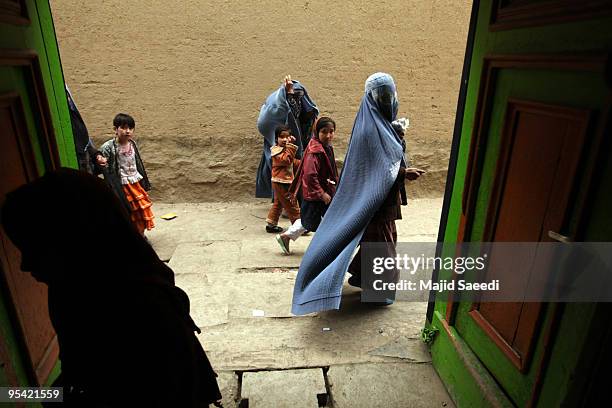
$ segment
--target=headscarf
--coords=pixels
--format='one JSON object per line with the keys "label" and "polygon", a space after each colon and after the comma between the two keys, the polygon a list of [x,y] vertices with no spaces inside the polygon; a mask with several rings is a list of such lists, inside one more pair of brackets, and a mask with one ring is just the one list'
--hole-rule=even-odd
{"label": "headscarf", "polygon": [[[354,123],[343,169],[335,196],[307,250],[302,260],[294,288],[292,313],[299,315],[319,311],[339,308],[344,277],[352,257],[365,229],[376,212],[387,196],[397,178],[400,166],[404,161],[400,139],[391,126],[391,121],[384,117],[373,97],[372,89],[367,87]],[[385,73],[383,84],[395,86],[391,77]]]}
{"label": "headscarf", "polygon": [[[334,124],[335,128],[335,121],[329,117],[321,116],[314,121],[311,131],[311,136],[307,145],[304,150],[303,157],[295,173],[293,181],[289,187],[288,192],[289,197],[293,202],[297,202],[299,193],[302,186],[302,182],[303,166],[308,155],[312,154],[313,147],[315,143],[322,147],[326,156],[326,160],[329,164],[330,171],[334,174],[336,181],[338,177],[337,170],[335,163],[335,155],[332,146],[324,146],[320,142],[318,134],[320,130],[330,123]],[[314,138],[317,142],[312,142]]]}
{"label": "headscarf", "polygon": [[[35,278],[48,284],[49,316],[57,333],[62,365],[63,386],[75,406],[175,406],[187,407],[204,406],[221,398],[214,372],[206,355],[193,331],[201,332],[189,315],[189,300],[184,291],[174,285],[173,273],[157,256],[152,248],[136,230],[118,199],[102,180],[86,173],[70,169],[58,169],[8,194],[1,213],[1,220],[8,236],[21,249],[25,270],[31,270]],[[104,392],[112,385],[117,387],[117,393]]]}
{"label": "headscarf", "polygon": [[[43,282],[80,286],[84,283],[105,284],[118,284],[123,281],[154,278],[172,285],[174,281],[173,273],[157,256],[154,250],[135,229],[125,208],[103,180],[86,173],[66,168],[49,172],[42,177],[9,193],[2,208],[1,221],[10,239],[34,261],[44,253],[54,255],[54,261],[61,258],[61,262],[46,262],[40,265],[32,265],[37,269],[32,271],[35,278]],[[94,259],[103,259],[103,262],[93,262]]]}
{"label": "headscarf", "polygon": [[[301,158],[304,146],[302,144],[302,131],[299,119],[294,117],[291,111],[287,98],[285,86],[281,85],[275,92],[268,96],[265,103],[261,107],[257,123],[258,130],[264,138],[263,151],[261,159],[258,167],[256,179],[256,198],[268,198],[272,197],[271,179],[271,154],[270,149],[275,143],[274,130],[279,125],[286,125],[290,126],[292,133],[296,138],[296,143],[298,146],[296,157]],[[302,114],[314,111],[315,118],[319,112],[316,105],[309,96],[304,86],[297,81],[293,81],[295,90],[303,92],[301,100],[301,110]]]}

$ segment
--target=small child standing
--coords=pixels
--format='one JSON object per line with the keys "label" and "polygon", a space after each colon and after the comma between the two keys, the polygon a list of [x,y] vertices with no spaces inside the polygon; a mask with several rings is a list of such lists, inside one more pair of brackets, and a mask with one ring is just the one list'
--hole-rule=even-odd
{"label": "small child standing", "polygon": [[136,144],[133,139],[135,126],[135,120],[128,114],[120,113],[115,116],[113,122],[114,138],[104,143],[101,147],[101,151],[108,161],[104,175],[106,180],[121,200],[130,213],[130,217],[140,234],[144,236],[145,229],[150,230],[154,227],[153,214],[151,209],[152,203],[147,192],[150,188],[150,184]]}
{"label": "small child standing", "polygon": [[275,233],[282,232],[282,228],[277,225],[280,216],[283,209],[285,209],[292,224],[300,218],[300,210],[297,203],[291,203],[288,197],[288,190],[294,178],[294,170],[299,164],[299,160],[295,159],[297,149],[297,145],[293,144],[295,137],[291,135],[291,131],[289,127],[285,125],[278,125],[275,130],[275,138],[276,144],[271,148],[272,170],[272,174],[271,178],[274,197],[273,203],[266,220],[267,224],[266,231],[270,233]]}

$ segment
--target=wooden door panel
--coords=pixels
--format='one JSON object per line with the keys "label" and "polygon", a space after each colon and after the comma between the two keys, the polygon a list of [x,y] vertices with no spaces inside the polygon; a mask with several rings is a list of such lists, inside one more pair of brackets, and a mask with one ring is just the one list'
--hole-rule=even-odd
{"label": "wooden door panel", "polygon": [[607,0],[494,0],[489,29],[493,31],[515,29],[520,27],[539,26],[558,23],[596,18],[612,14],[612,4]]}
{"label": "wooden door panel", "polygon": [[[539,303],[521,303],[521,315],[517,320],[516,331],[511,343],[512,348],[518,352],[522,356],[528,357],[532,350],[533,346],[532,342],[538,331],[542,315],[541,313],[543,305]],[[527,360],[525,364],[529,363]]]}
{"label": "wooden door panel", "polygon": [[[514,126],[513,134],[509,136],[514,139],[510,151],[510,161],[501,197],[502,202],[497,217],[497,225],[492,241],[497,242],[535,242],[539,241],[543,219],[547,211],[548,199],[554,181],[561,145],[557,139],[562,139],[566,128],[565,124],[552,117],[518,111],[509,126]],[[509,109],[514,109],[514,105],[510,105]]]}
{"label": "wooden door panel", "polygon": [[[485,230],[485,240],[495,242],[531,242],[548,241],[547,233],[550,229],[561,233],[565,222],[577,168],[585,138],[589,116],[588,111],[523,101],[510,100],[507,107],[500,155]],[[538,334],[542,303],[475,303],[470,313],[475,320],[519,370],[526,371]],[[508,272],[498,272],[507,267],[496,262],[493,254],[490,258],[487,280]],[[522,262],[531,273],[543,273],[540,268],[535,269],[531,260],[527,259]]]}
{"label": "wooden door panel", "polygon": [[[48,317],[47,294],[46,285],[37,282],[31,275],[20,270],[20,253],[0,229],[0,258],[3,274],[3,284],[7,287],[12,303],[12,308],[18,323],[17,332],[22,339],[27,352],[31,379],[41,384],[45,382],[57,359],[58,351],[56,336]],[[0,128],[2,132],[0,138],[0,171],[2,175],[0,179],[0,203],[4,200],[6,193],[34,179],[37,173],[23,110],[22,99],[15,93],[0,95]]]}
{"label": "wooden door panel", "polygon": [[0,0],[0,22],[17,25],[29,25],[30,21],[26,7],[25,0]]}
{"label": "wooden door panel", "polygon": [[489,322],[492,328],[494,328],[498,334],[504,341],[510,345],[512,344],[516,331],[516,323],[520,318],[522,307],[522,303],[517,302],[507,303],[485,302],[478,305],[477,309],[482,317]]}

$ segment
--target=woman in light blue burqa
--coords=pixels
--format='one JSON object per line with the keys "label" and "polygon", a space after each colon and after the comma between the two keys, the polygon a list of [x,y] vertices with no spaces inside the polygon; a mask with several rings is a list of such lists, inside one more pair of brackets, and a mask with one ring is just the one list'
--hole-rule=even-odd
{"label": "woman in light blue burqa", "polygon": [[258,130],[264,139],[262,156],[258,167],[256,181],[256,198],[272,198],[271,175],[271,148],[275,143],[275,130],[278,125],[289,125],[292,135],[296,137],[295,143],[298,147],[296,158],[301,158],[304,149],[310,140],[312,126],[318,115],[319,111],[314,101],[310,98],[306,89],[300,82],[293,80],[289,75],[284,78],[283,83],[276,91],[269,95],[265,102],[261,107],[257,123]]}
{"label": "woman in light blue burqa", "polygon": [[[399,214],[400,187],[405,179],[414,180],[424,171],[414,168],[407,168],[401,138],[391,126],[397,115],[398,107],[396,87],[392,77],[385,73],[374,73],[366,81],[364,95],[356,117],[336,194],[302,260],[294,288],[292,312],[297,315],[332,309],[339,309],[343,282],[356,248],[365,238],[384,242],[383,249],[386,257],[395,254],[395,220]],[[393,303],[395,293],[379,293],[377,304],[386,305]],[[370,276],[359,276],[350,283],[356,286],[371,283]],[[353,265],[350,271],[357,276],[360,268]],[[385,279],[392,280],[397,278],[392,273]]]}

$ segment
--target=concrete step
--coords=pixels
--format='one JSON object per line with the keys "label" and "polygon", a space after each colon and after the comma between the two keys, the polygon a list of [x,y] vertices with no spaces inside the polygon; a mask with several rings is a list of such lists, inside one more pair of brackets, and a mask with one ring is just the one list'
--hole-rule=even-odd
{"label": "concrete step", "polygon": [[242,385],[240,407],[257,408],[268,408],[272,407],[283,408],[315,408],[326,405],[327,395],[323,370],[321,368],[311,369],[284,370],[274,371],[244,372],[242,378]]}
{"label": "concrete step", "polygon": [[433,408],[452,408],[454,405],[438,376],[429,364],[399,363],[359,364],[339,365],[330,367],[327,376],[333,402],[335,408]]}

